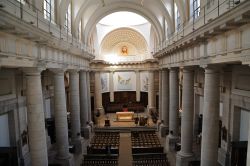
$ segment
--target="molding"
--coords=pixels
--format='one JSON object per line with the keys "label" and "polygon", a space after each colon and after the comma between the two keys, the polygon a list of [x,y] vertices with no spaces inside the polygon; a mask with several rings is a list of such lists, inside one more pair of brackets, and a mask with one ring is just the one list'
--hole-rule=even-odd
{"label": "molding", "polygon": [[[66,52],[73,55],[76,55],[84,59],[89,60],[93,59],[94,57],[85,47],[81,46],[79,42],[74,39],[70,40],[71,41],[66,41],[57,37],[58,33],[53,35],[54,32],[47,32],[21,19],[17,16],[8,13],[8,9],[0,9],[0,13],[1,17],[0,18],[1,26],[1,31],[10,34],[12,34],[19,37],[36,43],[39,45],[43,46],[45,45],[52,48]],[[61,31],[59,27],[57,25],[51,24],[50,26],[55,26],[52,28],[57,30],[57,32],[62,32],[62,35],[65,35],[63,31]],[[48,25],[44,22],[39,19],[42,19],[46,21],[43,17],[39,18],[38,24],[40,24],[40,27],[43,27],[45,23],[47,27]],[[31,16],[30,20],[31,19],[35,19],[36,21],[36,16]]]}
{"label": "molding", "polygon": [[250,20],[248,19],[249,15],[249,11],[250,1],[243,1],[240,5],[225,13],[202,26],[196,30],[192,32],[191,32],[177,41],[160,50],[153,55],[153,57],[157,58],[161,58],[166,55],[171,54],[175,51],[176,51],[194,44],[198,42],[199,43],[206,42],[206,40],[222,33],[224,33],[229,30],[231,30],[232,29],[224,26],[230,25],[230,28],[232,24],[234,28],[238,28],[238,27],[248,23]]}

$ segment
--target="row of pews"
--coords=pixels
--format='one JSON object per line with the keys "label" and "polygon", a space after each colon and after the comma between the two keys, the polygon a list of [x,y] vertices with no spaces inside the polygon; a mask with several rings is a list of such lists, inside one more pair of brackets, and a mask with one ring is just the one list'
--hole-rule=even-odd
{"label": "row of pews", "polygon": [[131,134],[132,148],[133,162],[133,166],[169,166],[168,161],[166,155],[166,153],[164,153],[164,148],[162,147],[159,139],[155,132],[156,131],[132,131]]}
{"label": "row of pews", "polygon": [[[133,166],[169,166],[169,164],[166,155],[162,146],[159,139],[154,130],[150,131],[131,131],[131,142],[132,148]],[[84,155],[84,158],[82,166],[118,166],[119,149],[120,133],[116,132],[99,131],[96,132],[89,145],[87,149],[87,155]]]}
{"label": "row of pews", "polygon": [[87,148],[87,155],[84,155],[84,160],[82,166],[98,166],[96,165],[103,166],[118,166],[119,148],[119,144],[120,136],[119,132],[104,132],[98,131],[100,132],[95,132],[95,134],[92,139],[89,146]]}

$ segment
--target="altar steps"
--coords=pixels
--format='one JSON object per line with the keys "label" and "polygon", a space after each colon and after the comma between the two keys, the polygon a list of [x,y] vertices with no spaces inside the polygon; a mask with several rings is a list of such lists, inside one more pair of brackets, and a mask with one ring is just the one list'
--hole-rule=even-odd
{"label": "altar steps", "polygon": [[136,127],[96,127],[94,128],[95,132],[102,131],[115,131],[123,133],[127,133],[133,131],[157,131],[157,128],[155,127],[142,126],[138,126]]}

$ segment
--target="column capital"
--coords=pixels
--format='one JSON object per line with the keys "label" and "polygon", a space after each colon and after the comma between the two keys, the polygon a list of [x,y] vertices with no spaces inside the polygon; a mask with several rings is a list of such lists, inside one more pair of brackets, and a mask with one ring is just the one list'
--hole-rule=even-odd
{"label": "column capital", "polygon": [[202,64],[204,65],[200,65],[200,67],[206,70],[206,69],[211,70],[218,71],[224,66],[222,65],[216,65]]}
{"label": "column capital", "polygon": [[87,71],[85,70],[79,70],[79,73],[87,73]]}
{"label": "column capital", "polygon": [[55,68],[51,68],[49,69],[52,73],[53,71],[53,74],[58,75],[64,75],[64,72],[68,69]]}
{"label": "column capital", "polygon": [[183,67],[182,69],[183,73],[193,72],[195,68],[196,67]]}
{"label": "column capital", "polygon": [[47,68],[39,67],[24,67],[26,68],[21,68],[21,72],[22,70],[24,72],[26,76],[31,76],[34,75],[32,76],[36,75],[40,75],[42,71],[46,69]]}
{"label": "column capital", "polygon": [[205,74],[208,74],[219,73],[221,69],[221,66],[206,66],[208,67],[204,68],[205,72]]}
{"label": "column capital", "polygon": [[80,70],[81,69],[70,69],[66,71],[70,72],[68,73],[74,74],[78,73]]}
{"label": "column capital", "polygon": [[161,70],[162,73],[169,72],[169,69],[167,68],[165,68]]}
{"label": "column capital", "polygon": [[86,68],[83,68],[79,69],[79,71],[91,72],[91,70]]}
{"label": "column capital", "polygon": [[135,73],[142,71],[139,69],[135,70],[134,69]]}
{"label": "column capital", "polygon": [[179,71],[179,67],[172,67],[170,68],[169,69],[170,73],[173,72],[178,72]]}

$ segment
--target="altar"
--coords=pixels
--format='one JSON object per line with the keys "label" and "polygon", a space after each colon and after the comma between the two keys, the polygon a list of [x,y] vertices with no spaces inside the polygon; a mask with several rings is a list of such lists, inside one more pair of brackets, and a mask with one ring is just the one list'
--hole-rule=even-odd
{"label": "altar", "polygon": [[129,121],[133,120],[134,112],[116,112],[116,120],[119,121]]}

